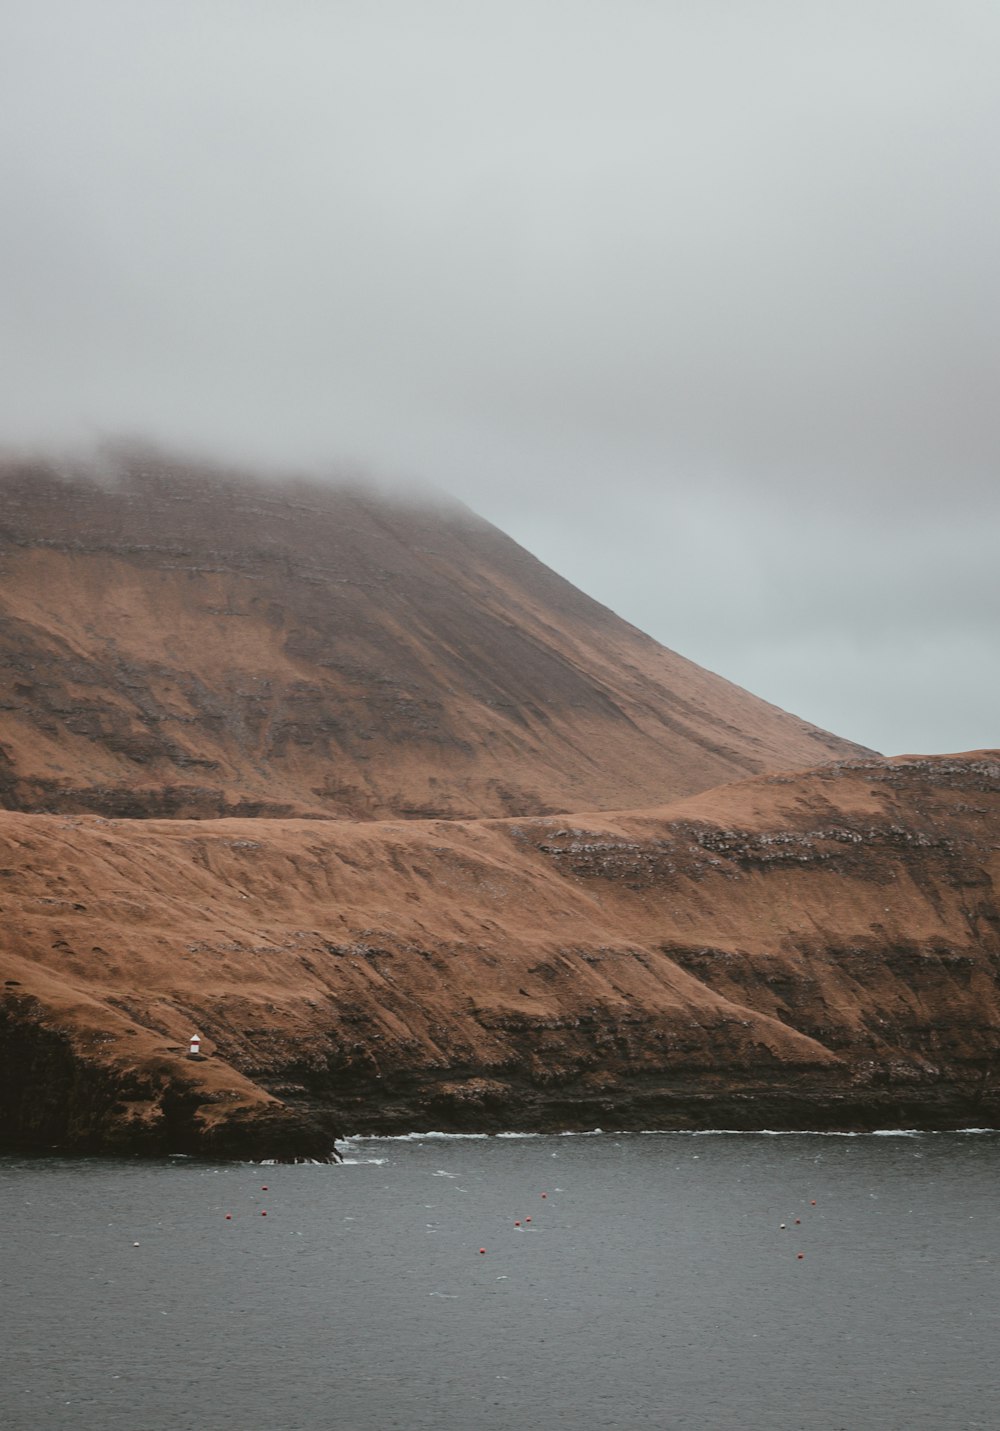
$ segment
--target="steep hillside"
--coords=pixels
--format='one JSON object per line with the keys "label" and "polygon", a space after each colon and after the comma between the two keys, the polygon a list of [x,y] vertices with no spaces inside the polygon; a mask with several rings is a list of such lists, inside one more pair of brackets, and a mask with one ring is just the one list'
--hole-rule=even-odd
{"label": "steep hillside", "polygon": [[9,463],[0,472],[0,808],[135,817],[300,816],[366,819],[515,815],[656,804],[764,770],[798,768],[860,752],[662,648],[561,579],[494,528],[457,506],[408,504],[355,490],[302,483],[270,484],[148,457],[110,461],[101,481],[42,463]]}
{"label": "steep hillside", "polygon": [[[0,817],[0,874],[4,975],[0,1126],[16,1145],[323,1155],[337,1131],[487,1128],[750,1126],[833,1127],[996,1122],[1000,1109],[996,1072],[1000,1037],[1000,755],[847,761],[794,776],[759,777],[652,811],[464,822],[146,821],[7,813]],[[208,1059],[191,1063],[183,1053],[194,1030],[204,1035]]]}

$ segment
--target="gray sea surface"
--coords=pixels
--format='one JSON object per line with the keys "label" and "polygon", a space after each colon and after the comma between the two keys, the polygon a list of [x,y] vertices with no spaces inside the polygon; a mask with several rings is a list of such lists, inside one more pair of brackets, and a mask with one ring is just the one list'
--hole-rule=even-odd
{"label": "gray sea surface", "polygon": [[1000,1134],[767,1135],[717,1133],[358,1140],[341,1146],[343,1166],[295,1166],[7,1158],[0,1160],[0,1212],[3,1218],[0,1425],[10,1431],[391,1431],[587,1431],[688,1428],[709,1431],[905,1431],[1000,1427]]}

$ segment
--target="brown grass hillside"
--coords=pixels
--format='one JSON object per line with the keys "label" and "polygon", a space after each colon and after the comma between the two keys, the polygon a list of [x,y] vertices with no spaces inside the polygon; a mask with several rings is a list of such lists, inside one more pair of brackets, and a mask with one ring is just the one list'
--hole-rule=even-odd
{"label": "brown grass hillside", "polygon": [[668,651],[571,586],[493,527],[457,505],[408,503],[353,489],[301,482],[271,483],[146,456],[83,474],[44,463],[8,462],[0,476],[0,807],[41,812],[81,812],[134,817],[300,816],[369,819],[518,815],[656,804],[768,769],[801,768],[859,751]]}
{"label": "brown grass hillside", "polygon": [[[794,776],[760,777],[656,810],[515,820],[378,822],[117,820],[7,813],[0,822],[6,1020],[3,1125],[16,1140],[64,1146],[322,1152],[337,1131],[527,1127],[840,1126],[991,1121],[1000,1111],[994,1077],[999,1041],[1000,756],[995,752],[964,757],[853,761]],[[193,1030],[205,1036],[208,1060],[191,1064],[183,1054]]]}

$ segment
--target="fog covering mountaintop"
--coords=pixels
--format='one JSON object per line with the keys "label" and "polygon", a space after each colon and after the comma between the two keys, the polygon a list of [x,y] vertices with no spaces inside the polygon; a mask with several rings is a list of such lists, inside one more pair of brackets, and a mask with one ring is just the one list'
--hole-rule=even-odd
{"label": "fog covering mountaintop", "polygon": [[723,4],[568,3],[285,4],[41,0],[6,6],[0,60],[0,261],[9,280],[0,351],[0,441],[78,447],[124,431],[240,463],[374,473],[397,484],[434,483],[455,493],[572,581],[663,642],[818,724],[885,751],[966,749],[996,743],[999,611],[996,579],[1000,198],[991,177],[1000,139],[1000,13],[973,0]]}

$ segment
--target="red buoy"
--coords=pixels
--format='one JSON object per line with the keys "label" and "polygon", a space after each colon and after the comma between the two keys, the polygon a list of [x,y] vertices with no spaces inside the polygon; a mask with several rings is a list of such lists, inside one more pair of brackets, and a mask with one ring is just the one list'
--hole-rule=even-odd
{"label": "red buoy", "polygon": [[816,1206],[816,1200],[811,1200],[811,1206]]}
{"label": "red buoy", "polygon": [[266,1218],[267,1214],[266,1210],[262,1210],[261,1215],[262,1216]]}
{"label": "red buoy", "polygon": [[485,1255],[486,1249],[483,1247],[479,1249],[480,1256],[481,1255]]}
{"label": "red buoy", "polygon": [[545,1199],[547,1198],[547,1193],[544,1192],[540,1194],[542,1198]]}
{"label": "red buoy", "polygon": [[226,1220],[232,1220],[232,1215],[230,1214],[225,1214]]}
{"label": "red buoy", "polygon": [[262,1191],[266,1191],[269,1190],[267,1185],[263,1185],[261,1189]]}
{"label": "red buoy", "polygon": [[799,1260],[803,1260],[805,1255],[801,1252],[797,1254],[797,1259]]}
{"label": "red buoy", "polygon": [[796,1218],[795,1221],[796,1225],[801,1225],[801,1219]]}
{"label": "red buoy", "polygon": [[520,1227],[521,1225],[520,1221],[515,1221],[514,1226],[516,1227]]}
{"label": "red buoy", "polygon": [[526,1223],[530,1223],[532,1221],[531,1217],[526,1217],[525,1220]]}

